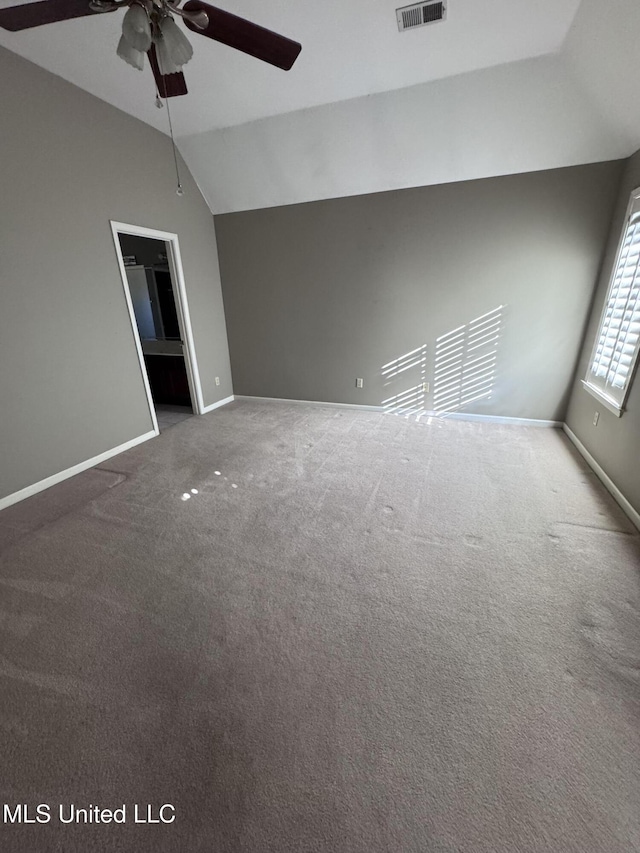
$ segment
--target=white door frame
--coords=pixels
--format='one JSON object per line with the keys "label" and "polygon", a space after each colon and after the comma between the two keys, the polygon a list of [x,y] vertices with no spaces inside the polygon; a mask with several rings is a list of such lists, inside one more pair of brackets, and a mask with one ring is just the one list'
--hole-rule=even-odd
{"label": "white door frame", "polygon": [[167,257],[173,285],[179,326],[183,344],[183,349],[187,376],[194,413],[204,414],[203,396],[195,349],[178,238],[177,234],[119,222],[110,219],[111,227],[118,263],[144,385],[155,433],[159,435],[159,430],[144,358],[140,336],[138,330],[118,235],[122,234],[145,237],[166,242],[168,248]]}

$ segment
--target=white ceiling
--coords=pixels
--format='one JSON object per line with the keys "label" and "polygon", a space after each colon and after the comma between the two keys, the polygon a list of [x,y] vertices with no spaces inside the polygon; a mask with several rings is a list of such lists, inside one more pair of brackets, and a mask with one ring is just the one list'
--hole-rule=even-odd
{"label": "white ceiling", "polygon": [[[176,136],[181,137],[308,108],[398,89],[558,51],[566,37],[581,0],[449,0],[447,21],[399,34],[394,10],[403,0],[273,0],[219,0],[225,9],[302,42],[302,53],[291,71],[285,72],[190,32],[195,58],[184,68],[190,95],[171,101]],[[0,44],[166,133],[167,116],[153,107],[154,89],[149,69],[140,74],[115,56],[123,12],[68,21],[17,33],[0,30]],[[0,0],[0,6],[14,6],[14,0]]]}
{"label": "white ceiling", "polygon": [[[196,54],[184,70],[190,94],[170,101],[177,144],[213,214],[539,170],[626,157],[640,147],[640,1],[620,0],[603,6],[602,0],[449,0],[447,21],[399,34],[392,0],[270,0],[221,0],[225,9],[302,42],[302,54],[288,73],[189,32]],[[0,29],[0,44],[166,133],[168,111],[154,108],[155,89],[150,71],[136,72],[115,56],[123,12],[114,12],[13,34]],[[0,0],[0,6],[12,5],[14,0]]]}

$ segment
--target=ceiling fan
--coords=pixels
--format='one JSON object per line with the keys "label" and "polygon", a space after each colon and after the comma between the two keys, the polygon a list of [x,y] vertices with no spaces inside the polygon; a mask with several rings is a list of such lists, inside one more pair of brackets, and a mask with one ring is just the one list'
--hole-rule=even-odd
{"label": "ceiling fan", "polygon": [[120,58],[142,71],[146,52],[154,75],[159,96],[166,98],[188,94],[182,67],[193,55],[191,44],[174,20],[174,15],[182,18],[188,29],[285,70],[290,70],[301,50],[299,43],[221,9],[217,8],[199,0],[189,0],[180,8],[180,0],[40,0],[36,2],[0,9],[0,27],[14,32],[43,25],[90,15],[111,12],[128,7],[123,20],[123,31],[117,51]]}

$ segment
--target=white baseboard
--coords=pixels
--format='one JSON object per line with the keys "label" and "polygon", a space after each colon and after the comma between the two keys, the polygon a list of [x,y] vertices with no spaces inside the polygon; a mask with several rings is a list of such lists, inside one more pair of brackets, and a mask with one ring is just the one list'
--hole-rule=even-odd
{"label": "white baseboard", "polygon": [[640,530],[640,513],[638,513],[582,443],[572,431],[565,423],[563,427],[564,432],[600,480],[636,527]]}
{"label": "white baseboard", "polygon": [[563,426],[563,421],[558,421],[539,419],[520,418],[516,417],[484,415],[467,413],[447,413],[438,415],[432,413],[433,416],[443,419],[450,419],[511,425],[561,429]]}
{"label": "white baseboard", "polygon": [[205,414],[218,408],[233,402],[235,398],[233,394],[221,400],[207,406],[203,407],[201,414]]}
{"label": "white baseboard", "polygon": [[381,406],[364,405],[281,398],[236,395],[235,400],[278,402],[316,406],[350,409],[401,415],[409,415],[414,414],[421,419],[429,417],[493,423],[556,428],[562,428],[563,422],[557,421],[486,415],[459,413],[438,413],[431,411],[416,412],[415,410],[388,410]]}
{"label": "white baseboard", "polygon": [[34,495],[71,477],[97,465],[158,435],[156,431],[152,430],[127,442],[42,480],[5,497],[0,499],[0,511],[16,503]]}
{"label": "white baseboard", "polygon": [[239,400],[263,402],[279,402],[298,405],[299,404],[304,405],[351,409],[359,410],[372,411],[381,413],[385,410],[380,406],[372,406],[353,404],[348,404],[308,400],[302,400],[283,398],[277,398],[258,396],[254,396],[236,395],[234,399]]}

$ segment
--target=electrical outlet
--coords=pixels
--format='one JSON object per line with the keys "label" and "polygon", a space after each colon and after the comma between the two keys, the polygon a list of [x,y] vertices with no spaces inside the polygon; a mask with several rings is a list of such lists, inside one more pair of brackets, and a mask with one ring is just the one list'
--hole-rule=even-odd
{"label": "electrical outlet", "polygon": [[430,386],[429,382],[423,382],[422,385],[422,391],[425,392],[429,392]]}
{"label": "electrical outlet", "polygon": [[356,388],[363,388],[363,379],[361,378],[356,378]]}
{"label": "electrical outlet", "polygon": [[598,425],[599,417],[599,413],[597,410],[594,414],[593,422],[593,426],[597,426]]}
{"label": "electrical outlet", "polygon": [[217,375],[215,378],[215,385],[218,386],[220,385],[220,379]]}

